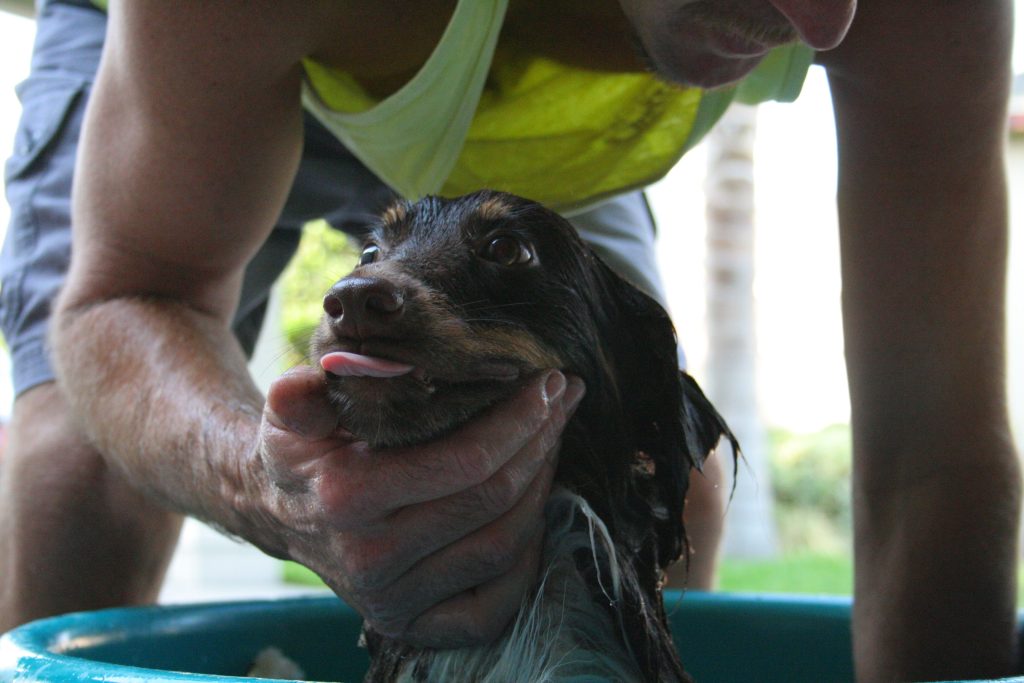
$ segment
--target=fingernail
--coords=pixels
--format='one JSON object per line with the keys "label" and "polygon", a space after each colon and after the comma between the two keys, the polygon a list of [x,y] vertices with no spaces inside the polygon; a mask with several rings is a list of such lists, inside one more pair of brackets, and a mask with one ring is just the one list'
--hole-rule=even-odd
{"label": "fingernail", "polygon": [[566,387],[566,378],[560,371],[554,370],[548,376],[545,383],[545,396],[548,402],[551,402],[559,399]]}
{"label": "fingernail", "polygon": [[586,391],[585,383],[579,377],[571,376],[568,381],[568,384],[563,397],[563,405],[567,412],[574,410],[585,395]]}

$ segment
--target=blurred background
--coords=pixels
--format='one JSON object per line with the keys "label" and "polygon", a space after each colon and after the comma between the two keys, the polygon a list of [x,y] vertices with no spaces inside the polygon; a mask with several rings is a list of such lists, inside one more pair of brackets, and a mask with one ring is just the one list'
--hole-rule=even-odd
{"label": "blurred background", "polygon": [[[736,430],[746,452],[727,513],[727,531],[718,587],[725,590],[842,594],[852,592],[849,415],[842,342],[837,221],[835,207],[836,153],[828,86],[822,70],[814,66],[796,104],[732,108],[717,133],[693,150],[665,179],[649,189],[649,200],[659,225],[659,258],[674,318],[691,370]],[[167,602],[268,596],[321,589],[302,568],[280,563],[196,523],[187,524],[162,599]],[[308,230],[299,255],[277,290],[251,369],[264,385],[284,369],[303,360],[306,335],[319,314],[321,293],[352,266],[354,254],[342,237],[320,223]],[[1008,137],[1011,208],[1011,262],[1009,272],[1009,379],[1013,421],[1019,444],[1024,432],[1024,0],[1017,0],[1016,79]],[[14,88],[27,74],[34,29],[31,19],[6,12],[0,0],[0,158],[8,157],[20,111]],[[0,351],[0,421],[9,415],[11,401],[6,350]],[[0,201],[0,232],[8,225],[8,206]]]}

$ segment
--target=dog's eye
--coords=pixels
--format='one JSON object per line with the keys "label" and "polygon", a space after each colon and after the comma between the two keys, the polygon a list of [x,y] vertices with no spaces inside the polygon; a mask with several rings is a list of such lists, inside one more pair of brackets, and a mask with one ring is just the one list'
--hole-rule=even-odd
{"label": "dog's eye", "polygon": [[361,253],[358,263],[359,266],[367,265],[374,262],[378,259],[380,252],[380,248],[376,245],[371,244],[365,247]]}
{"label": "dog's eye", "polygon": [[480,254],[485,258],[503,266],[512,266],[528,264],[534,257],[529,247],[517,238],[506,235],[502,235],[493,238],[485,247]]}

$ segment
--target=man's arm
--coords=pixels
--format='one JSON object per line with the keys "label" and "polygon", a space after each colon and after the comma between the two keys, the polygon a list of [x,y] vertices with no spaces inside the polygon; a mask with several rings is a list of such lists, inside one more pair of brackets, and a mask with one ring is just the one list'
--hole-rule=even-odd
{"label": "man's arm", "polygon": [[[252,56],[252,50],[231,49],[245,34],[246,24],[234,25],[227,11],[192,17],[185,8],[131,1],[112,6],[106,49],[84,126],[74,193],[74,259],[60,304],[54,338],[58,371],[75,408],[86,417],[86,429],[102,450],[126,467],[161,469],[153,482],[139,481],[153,493],[168,498],[167,478],[181,478],[187,492],[197,483],[208,488],[196,502],[203,506],[221,505],[216,487],[235,483],[232,454],[254,442],[263,400],[246,375],[244,357],[229,332],[244,265],[270,231],[297,164],[301,140],[297,66],[283,49]],[[240,442],[222,445],[200,430],[205,413],[211,422],[228,421],[223,434],[238,435]],[[204,517],[223,521],[233,511],[197,508],[190,500],[187,508]],[[210,437],[225,453],[211,452],[203,441]],[[178,406],[182,394],[191,395],[191,405]],[[237,531],[242,522],[231,521],[224,525]],[[253,76],[261,69],[277,78]],[[203,459],[191,455],[206,449]]]}
{"label": "man's arm", "polygon": [[1008,427],[1004,366],[1004,292],[1007,226],[1003,154],[1012,18],[1010,0],[863,0],[846,42],[821,58],[828,68],[836,114],[840,155],[839,197],[845,334],[854,430],[854,485],[856,573],[854,624],[855,656],[859,680],[926,680],[1007,675],[1016,662],[1014,617],[1020,475]]}
{"label": "man's arm", "polygon": [[440,443],[395,454],[373,454],[341,437],[317,371],[299,368],[275,382],[266,405],[248,377],[242,352],[228,330],[244,266],[274,225],[294,173],[301,147],[299,58],[314,51],[329,3],[272,2],[171,4],[152,0],[113,3],[107,45],[83,134],[74,199],[74,259],[54,327],[54,347],[60,382],[82,424],[107,459],[148,495],[242,536],[274,555],[292,557],[310,566],[384,633],[428,644],[478,641],[498,634],[534,578],[540,542],[541,517],[560,429],[581,389],[556,373],[528,388],[495,415],[485,416]]}

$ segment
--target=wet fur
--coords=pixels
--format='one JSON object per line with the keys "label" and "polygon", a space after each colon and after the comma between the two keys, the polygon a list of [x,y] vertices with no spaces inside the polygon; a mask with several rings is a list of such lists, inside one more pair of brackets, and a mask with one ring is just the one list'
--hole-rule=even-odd
{"label": "wet fur", "polygon": [[[385,281],[402,295],[400,318],[346,327],[328,315],[314,337],[314,356],[335,350],[347,350],[409,363],[419,368],[417,375],[388,379],[327,377],[346,427],[375,446],[401,445],[436,438],[515,392],[529,378],[551,366],[582,377],[588,392],[564,432],[556,484],[580,504],[558,518],[567,536],[576,539],[598,519],[609,541],[603,545],[590,533],[588,549],[554,539],[552,509],[548,508],[547,572],[566,574],[566,561],[579,581],[563,579],[563,590],[583,590],[589,597],[588,610],[602,614],[617,642],[591,648],[596,652],[619,649],[642,681],[688,681],[669,634],[661,597],[664,569],[684,554],[683,504],[691,468],[698,467],[722,436],[736,440],[692,379],[678,370],[675,333],[667,314],[658,304],[611,271],[579,238],[565,219],[535,203],[502,193],[482,192],[452,200],[429,198],[389,210],[367,241],[380,247],[378,260],[358,268],[338,285]],[[368,681],[443,680],[452,656],[470,656],[467,650],[445,653],[417,650],[367,631],[372,661]],[[540,603],[567,598],[551,595],[551,584],[542,582],[504,638],[477,659],[490,666],[501,659],[501,648],[526,651],[530,623],[552,618]],[[529,263],[504,266],[484,256],[494,236],[509,236],[530,246],[534,257]],[[616,598],[608,599],[612,564],[620,566]],[[544,637],[556,648],[558,639],[546,631]],[[571,640],[573,624],[560,625]],[[465,680],[485,680],[480,672]],[[523,668],[511,680],[523,680]],[[614,552],[598,550],[611,543]]]}

